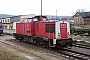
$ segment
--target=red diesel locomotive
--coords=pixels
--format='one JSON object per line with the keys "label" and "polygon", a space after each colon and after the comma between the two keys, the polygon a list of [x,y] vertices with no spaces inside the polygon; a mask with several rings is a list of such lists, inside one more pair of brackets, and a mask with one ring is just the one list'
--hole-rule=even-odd
{"label": "red diesel locomotive", "polygon": [[20,22],[16,23],[16,33],[13,33],[14,38],[18,39],[16,40],[24,41],[39,45],[42,45],[46,47],[53,47],[62,48],[71,47],[72,45],[72,38],[69,37],[70,33],[70,26],[69,22],[65,21],[61,21],[47,20],[49,19],[45,16],[36,16],[31,18],[27,18],[23,20],[21,21],[23,22]]}

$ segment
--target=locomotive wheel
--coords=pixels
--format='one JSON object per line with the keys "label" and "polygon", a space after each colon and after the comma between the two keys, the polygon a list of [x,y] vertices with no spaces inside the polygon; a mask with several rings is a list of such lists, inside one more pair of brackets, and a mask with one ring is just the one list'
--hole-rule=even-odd
{"label": "locomotive wheel", "polygon": [[26,42],[28,42],[28,37],[26,36],[24,40]]}
{"label": "locomotive wheel", "polygon": [[33,38],[34,37],[29,37],[28,40],[29,43],[34,43]]}

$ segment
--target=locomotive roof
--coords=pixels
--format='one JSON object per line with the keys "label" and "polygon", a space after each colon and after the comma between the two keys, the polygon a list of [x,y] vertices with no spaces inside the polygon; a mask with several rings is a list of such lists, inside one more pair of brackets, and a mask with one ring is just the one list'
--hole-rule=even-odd
{"label": "locomotive roof", "polygon": [[[48,18],[46,16],[42,16],[41,17],[46,18]],[[33,18],[37,17],[40,17],[40,16],[36,16]]]}
{"label": "locomotive roof", "polygon": [[25,19],[33,19],[31,18],[22,18]]}

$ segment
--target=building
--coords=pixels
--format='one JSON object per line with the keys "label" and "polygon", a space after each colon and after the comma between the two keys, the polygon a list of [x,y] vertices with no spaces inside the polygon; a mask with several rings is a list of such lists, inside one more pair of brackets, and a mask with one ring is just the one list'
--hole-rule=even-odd
{"label": "building", "polygon": [[74,24],[77,25],[85,25],[90,24],[90,12],[77,12],[73,17],[74,20]]}
{"label": "building", "polygon": [[10,29],[11,25],[10,27],[11,22],[10,24],[10,18],[8,17],[6,18],[0,18],[0,20],[2,23],[4,29]]}
{"label": "building", "polygon": [[0,18],[0,20],[2,23],[4,29],[16,29],[16,23],[20,21],[22,21],[23,18],[27,18],[32,17],[37,15],[35,14],[29,14],[27,15],[21,15],[15,16],[4,18]]}
{"label": "building", "polygon": [[30,14],[26,15],[21,15],[10,17],[11,27],[12,25],[11,29],[16,29],[16,22],[22,21],[23,18],[27,18],[32,17],[37,15],[35,14]]}

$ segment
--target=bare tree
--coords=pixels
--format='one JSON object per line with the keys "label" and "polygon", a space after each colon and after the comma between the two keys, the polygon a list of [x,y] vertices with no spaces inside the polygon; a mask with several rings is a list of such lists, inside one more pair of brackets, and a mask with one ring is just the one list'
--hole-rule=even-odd
{"label": "bare tree", "polygon": [[80,12],[80,8],[79,10],[78,8],[76,12]]}
{"label": "bare tree", "polygon": [[81,12],[85,12],[85,10],[83,9],[81,9]]}
{"label": "bare tree", "polygon": [[75,12],[72,12],[72,16],[76,15],[75,14]]}
{"label": "bare tree", "polygon": [[86,9],[77,9],[76,12],[86,12],[88,10]]}

